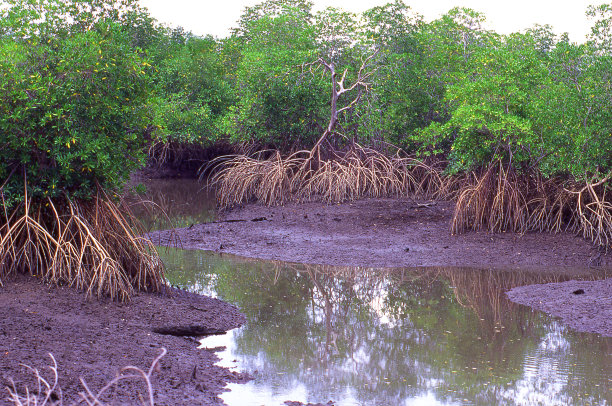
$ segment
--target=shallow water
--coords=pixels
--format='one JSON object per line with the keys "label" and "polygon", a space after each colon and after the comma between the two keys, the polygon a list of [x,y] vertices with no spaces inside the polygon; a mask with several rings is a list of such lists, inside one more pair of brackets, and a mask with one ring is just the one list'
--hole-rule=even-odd
{"label": "shallow water", "polygon": [[[544,314],[510,302],[503,292],[520,285],[606,277],[605,273],[586,270],[542,273],[449,268],[383,269],[313,266],[253,260],[205,252],[162,248],[160,252],[168,269],[167,276],[171,283],[196,292],[218,297],[239,307],[248,316],[246,325],[223,336],[212,337],[202,340],[204,348],[222,347],[220,364],[251,373],[255,379],[244,385],[232,384],[222,398],[229,405],[283,405],[286,400],[325,403],[332,399],[337,406],[360,405],[612,405],[612,339],[589,333],[576,333]],[[195,182],[170,180],[148,186],[148,197],[160,203],[178,227],[216,218],[210,199]],[[151,228],[163,227],[168,223],[144,216]]]}
{"label": "shallow water", "polygon": [[593,334],[573,332],[545,314],[511,303],[503,292],[517,285],[560,281],[578,277],[587,278],[602,277],[596,273],[568,274],[544,274],[444,268],[392,270],[311,266],[250,260],[198,251],[161,249],[171,283],[198,292],[218,297],[236,305],[248,316],[245,326],[224,336],[203,339],[203,347],[227,347],[220,352],[221,364],[251,373],[256,379],[245,385],[230,385],[231,391],[221,396],[228,405],[281,405],[287,400],[325,403],[331,399],[338,405],[494,405],[599,405],[610,404],[612,397],[612,339]]}
{"label": "shallow water", "polygon": [[185,227],[196,224],[214,221],[216,217],[214,195],[195,179],[152,179],[145,182],[146,192],[139,195],[132,195],[128,197],[135,215],[139,218],[147,231],[180,227]]}

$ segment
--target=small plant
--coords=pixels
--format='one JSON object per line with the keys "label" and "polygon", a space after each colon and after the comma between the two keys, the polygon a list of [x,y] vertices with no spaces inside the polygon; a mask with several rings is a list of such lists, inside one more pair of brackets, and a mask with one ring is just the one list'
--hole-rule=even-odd
{"label": "small plant", "polygon": [[[111,389],[118,386],[122,382],[128,380],[142,380],[146,387],[146,397],[139,396],[141,400],[141,405],[151,406],[155,406],[154,394],[151,379],[154,372],[159,370],[159,362],[166,355],[167,351],[165,348],[161,348],[161,352],[153,361],[147,372],[135,366],[127,366],[121,369],[115,378],[110,381],[97,392],[92,391],[84,380],[80,379],[83,391],[79,393],[80,401],[71,403],[75,405],[84,403],[89,406],[104,406],[104,395]],[[52,378],[49,380],[45,379],[38,370],[30,366],[21,364],[33,373],[38,385],[36,392],[32,392],[26,387],[23,394],[19,393],[14,382],[12,383],[12,387],[8,387],[9,399],[14,406],[44,406],[49,405],[60,406],[64,405],[62,397],[62,392],[58,385],[58,368],[57,363],[53,355],[49,353],[53,366],[48,367],[52,373]]]}

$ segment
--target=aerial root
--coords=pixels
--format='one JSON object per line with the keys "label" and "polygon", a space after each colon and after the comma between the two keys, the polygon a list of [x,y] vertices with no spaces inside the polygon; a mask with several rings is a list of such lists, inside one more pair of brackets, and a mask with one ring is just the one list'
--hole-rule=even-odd
{"label": "aerial root", "polygon": [[282,204],[288,201],[310,201],[314,200],[335,203],[366,197],[415,196],[427,198],[441,197],[446,194],[447,184],[437,169],[413,158],[402,156],[398,153],[391,157],[371,149],[358,146],[342,154],[335,153],[326,158],[312,151],[299,151],[285,158],[277,151],[272,152],[269,157],[263,158],[261,152],[253,156],[238,155],[222,157],[213,163],[217,170],[210,179],[210,184],[216,186],[219,206],[225,208],[253,201],[258,201],[268,205]]}
{"label": "aerial root", "polygon": [[497,162],[479,174],[475,173],[463,180],[464,184],[460,187],[451,226],[451,233],[460,233],[470,230],[484,230],[492,232],[509,231],[523,233],[531,231],[550,232],[569,231],[579,233],[599,246],[609,250],[612,243],[612,203],[609,196],[609,175],[598,181],[587,181],[581,185],[577,183],[558,178],[544,180],[538,172],[519,173],[513,168]]}
{"label": "aerial root", "polygon": [[88,295],[109,296],[113,299],[128,300],[135,290],[150,291],[159,291],[165,283],[163,266],[151,242],[137,235],[142,234],[128,207],[118,206],[105,192],[100,191],[92,201],[75,201],[68,199],[46,199],[34,202],[26,197],[25,202],[8,213],[5,205],[4,217],[0,223],[0,281],[10,274],[23,273],[38,276],[53,284],[66,284],[85,290]]}

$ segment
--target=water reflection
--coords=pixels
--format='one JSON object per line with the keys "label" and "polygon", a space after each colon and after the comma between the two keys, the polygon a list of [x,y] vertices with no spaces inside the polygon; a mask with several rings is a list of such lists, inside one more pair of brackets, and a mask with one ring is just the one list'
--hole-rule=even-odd
{"label": "water reflection", "polygon": [[194,179],[154,179],[146,181],[146,192],[140,195],[131,194],[127,197],[132,206],[135,215],[141,220],[147,231],[166,229],[177,227],[186,227],[192,225],[216,220],[216,214],[214,193],[206,189]]}
{"label": "water reflection", "polygon": [[[244,405],[247,398],[254,404],[281,405],[286,399],[324,403],[333,398],[340,405],[469,404],[547,404],[598,405],[611,403],[612,357],[612,340],[593,334],[571,332],[556,320],[506,300],[504,292],[517,285],[553,282],[579,278],[598,278],[606,276],[588,271],[576,274],[510,272],[445,268],[389,270],[298,265],[247,260],[197,251],[163,249],[162,254],[169,269],[168,276],[173,284],[218,297],[237,305],[248,317],[247,325],[223,338],[225,362],[253,373],[257,379],[246,385],[231,385],[232,392],[222,396],[228,405]],[[219,345],[205,340],[204,345],[213,347]]]}

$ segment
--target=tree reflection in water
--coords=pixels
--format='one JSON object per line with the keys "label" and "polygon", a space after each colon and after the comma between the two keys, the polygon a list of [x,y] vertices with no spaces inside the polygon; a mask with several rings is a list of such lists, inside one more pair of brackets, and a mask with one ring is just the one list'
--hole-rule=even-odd
{"label": "tree reflection in water", "polygon": [[602,404],[610,398],[609,385],[612,378],[612,340],[597,335],[572,332],[545,315],[508,301],[504,292],[518,285],[603,277],[589,271],[579,274],[545,273],[447,268],[403,269],[379,269],[297,265],[249,260],[198,252],[169,250],[164,254],[170,269],[169,276],[172,283],[218,296],[237,305],[248,317],[248,324],[232,336],[231,356],[239,360],[241,368],[258,372],[255,386],[280,389],[305,386],[308,401],[353,399],[348,404],[402,404],[408,400],[428,396],[443,404],[454,402],[484,404]]}
{"label": "tree reflection in water", "polygon": [[[133,193],[127,195],[127,201],[132,205],[134,213],[141,221],[147,231],[167,229],[178,227],[185,227],[190,225],[215,221],[217,216],[214,193],[206,189],[194,179],[146,179],[145,191],[139,194]],[[176,243],[180,244],[178,238]]]}

